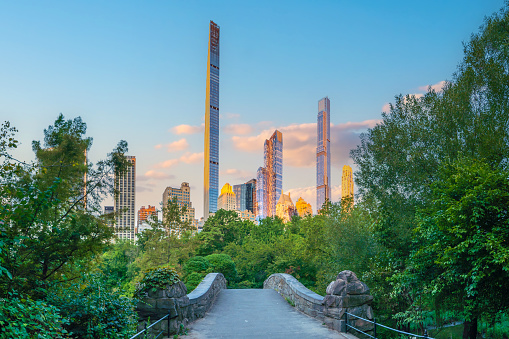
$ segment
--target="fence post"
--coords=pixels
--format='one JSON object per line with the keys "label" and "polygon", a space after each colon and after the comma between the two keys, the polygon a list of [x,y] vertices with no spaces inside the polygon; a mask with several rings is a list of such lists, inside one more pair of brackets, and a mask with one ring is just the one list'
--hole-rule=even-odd
{"label": "fence post", "polygon": [[376,318],[373,318],[374,330],[374,335],[375,339],[377,339],[376,323]]}
{"label": "fence post", "polygon": [[347,313],[346,310],[344,314],[345,318],[345,333],[348,333],[348,320]]}
{"label": "fence post", "polygon": [[428,336],[427,329],[424,329],[424,337],[427,338],[428,338]]}
{"label": "fence post", "polygon": [[171,308],[169,308],[168,311],[168,325],[167,323],[168,327],[167,331],[168,333],[168,338],[170,338],[170,326],[171,312]]}

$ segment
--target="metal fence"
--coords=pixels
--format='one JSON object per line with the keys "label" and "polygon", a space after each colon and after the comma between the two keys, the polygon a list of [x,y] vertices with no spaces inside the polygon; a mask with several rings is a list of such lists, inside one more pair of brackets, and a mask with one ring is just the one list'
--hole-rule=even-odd
{"label": "metal fence", "polygon": [[[399,330],[377,323],[375,318],[372,321],[350,313],[346,312],[344,313],[345,327],[345,332],[348,332],[349,327],[350,328],[367,336],[374,339],[382,339],[377,337],[377,326],[381,327],[393,332],[408,336],[408,338],[420,338],[435,339],[427,335],[427,330],[424,330],[424,335],[420,335],[414,334]],[[363,320],[370,323],[374,325],[373,335],[367,333],[353,326],[348,324],[348,316]]]}
{"label": "metal fence", "polygon": [[[151,328],[162,321],[166,319],[167,319],[167,336],[170,337],[170,325],[171,313],[169,310],[169,313],[165,316],[155,322],[151,324],[147,327],[147,323],[145,323],[145,327],[144,329],[128,339],[132,339],[136,338],[145,339],[156,339],[160,337],[164,332],[164,330],[161,330],[157,335],[155,334],[149,334]],[[144,336],[140,337],[139,336],[143,334],[143,335]]]}

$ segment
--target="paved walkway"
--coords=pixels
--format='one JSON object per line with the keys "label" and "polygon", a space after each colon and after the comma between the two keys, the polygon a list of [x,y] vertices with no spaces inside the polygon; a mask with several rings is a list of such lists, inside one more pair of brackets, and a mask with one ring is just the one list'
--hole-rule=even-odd
{"label": "paved walkway", "polygon": [[286,300],[275,291],[271,289],[227,289],[220,292],[214,304],[204,318],[198,320],[190,324],[188,335],[181,338],[190,339],[229,338],[262,338],[266,339],[279,338],[303,339],[314,338],[326,338],[353,339],[357,337],[349,334],[342,334],[329,329],[316,319],[304,315],[288,304]]}

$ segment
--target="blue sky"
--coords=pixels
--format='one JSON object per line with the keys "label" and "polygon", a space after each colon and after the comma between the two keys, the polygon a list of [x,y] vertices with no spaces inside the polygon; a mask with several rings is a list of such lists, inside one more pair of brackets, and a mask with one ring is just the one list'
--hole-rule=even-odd
{"label": "blue sky", "polygon": [[292,193],[293,201],[301,196],[313,205],[315,212],[315,156],[317,103],[324,95],[331,99],[333,200],[339,199],[342,165],[353,165],[347,154],[358,142],[358,134],[377,122],[384,107],[398,94],[423,93],[423,86],[434,85],[451,78],[463,54],[462,42],[466,42],[482,23],[483,19],[503,6],[503,0],[478,1],[193,1],[112,1],[60,2],[46,1],[0,2],[0,121],[8,120],[20,130],[18,137],[22,144],[14,155],[24,160],[32,160],[31,141],[43,139],[43,131],[62,112],[67,118],[82,117],[94,142],[90,156],[92,161],[104,158],[120,139],[128,140],[131,155],[137,156],[138,187],[136,205],[159,205],[165,186],[178,187],[183,180],[191,183],[191,199],[199,217],[203,214],[203,135],[200,127],[204,120],[208,28],[209,20],[214,20],[221,28],[220,63],[220,188],[224,183],[237,184],[249,180],[263,163],[263,141],[277,128],[283,132],[284,156],[283,189]]}

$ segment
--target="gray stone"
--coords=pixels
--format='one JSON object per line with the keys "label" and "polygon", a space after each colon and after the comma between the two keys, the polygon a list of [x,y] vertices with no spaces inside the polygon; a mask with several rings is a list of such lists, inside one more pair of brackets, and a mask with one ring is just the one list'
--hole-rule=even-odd
{"label": "gray stone", "polygon": [[353,281],[355,282],[348,283],[346,286],[346,293],[350,295],[369,294],[370,290],[366,284],[360,281]]}
{"label": "gray stone", "polygon": [[331,295],[326,295],[323,300],[322,303],[326,307],[342,307],[342,297]]}
{"label": "gray stone", "polygon": [[165,292],[167,297],[172,298],[178,298],[186,295],[187,293],[187,289],[185,285],[182,281],[180,281],[166,288]]}
{"label": "gray stone", "polygon": [[353,271],[345,270],[343,271],[342,271],[337,275],[336,280],[339,279],[344,280],[348,283],[354,282],[355,281],[359,281],[359,280]]}
{"label": "gray stone", "polygon": [[326,290],[326,294],[329,295],[338,295],[338,296],[342,295],[345,288],[347,286],[346,281],[341,279],[337,279],[337,280],[331,282],[328,286]]}
{"label": "gray stone", "polygon": [[365,303],[369,304],[373,301],[373,296],[371,295],[348,295],[344,297],[343,298],[343,307],[350,308],[360,306]]}

